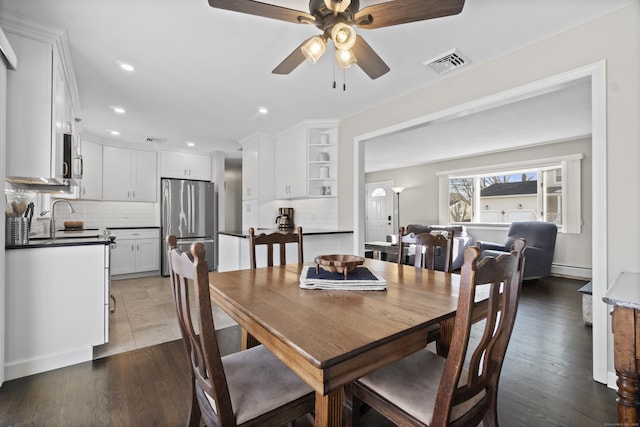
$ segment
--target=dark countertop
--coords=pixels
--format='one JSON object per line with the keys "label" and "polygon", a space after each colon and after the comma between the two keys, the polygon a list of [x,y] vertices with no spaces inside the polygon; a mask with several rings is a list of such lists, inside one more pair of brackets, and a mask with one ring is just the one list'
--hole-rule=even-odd
{"label": "dark countertop", "polygon": [[129,226],[109,227],[108,226],[104,229],[111,230],[120,230],[139,229],[158,229],[161,227],[159,226]]}
{"label": "dark countertop", "polygon": [[111,243],[109,239],[102,235],[97,235],[92,237],[59,237],[53,240],[49,239],[30,239],[29,243],[25,245],[6,245],[4,249],[20,249],[43,248],[70,246],[102,245],[107,245]]}
{"label": "dark countertop", "polygon": [[[336,230],[305,228],[303,226],[303,236],[310,235],[319,235],[342,234],[352,234],[354,230]],[[245,238],[249,237],[248,231],[218,231],[218,235],[226,235],[234,237]],[[276,228],[268,229],[258,228],[256,230],[256,234],[267,233],[271,233],[282,230]],[[291,230],[295,232],[295,228]]]}

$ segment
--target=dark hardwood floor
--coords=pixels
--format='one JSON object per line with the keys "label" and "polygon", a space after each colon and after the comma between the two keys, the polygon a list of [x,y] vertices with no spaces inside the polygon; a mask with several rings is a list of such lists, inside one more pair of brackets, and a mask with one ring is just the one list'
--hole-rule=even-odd
{"label": "dark hardwood floor", "polygon": [[[577,291],[585,282],[555,278],[549,278],[524,285],[516,324],[502,372],[499,394],[499,421],[502,426],[595,426],[614,425],[617,420],[614,391],[591,379],[591,329],[582,322],[581,295]],[[7,382],[0,389],[0,426],[181,426],[185,424],[189,398],[189,379],[187,362],[181,340],[162,344]],[[223,355],[238,350],[240,345],[240,329],[236,326],[220,330]],[[371,427],[391,425],[371,410],[365,416],[363,424]],[[309,426],[306,419],[296,425]]]}

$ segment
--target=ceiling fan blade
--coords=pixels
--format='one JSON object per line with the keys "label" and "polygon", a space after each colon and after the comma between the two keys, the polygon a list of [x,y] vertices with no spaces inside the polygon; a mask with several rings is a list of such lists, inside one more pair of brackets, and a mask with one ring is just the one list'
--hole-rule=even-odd
{"label": "ceiling fan blade", "polygon": [[303,62],[304,62],[306,58],[301,49],[301,48],[309,39],[304,41],[293,51],[277,66],[273,69],[272,74],[288,74],[290,73]]}
{"label": "ceiling fan blade", "polygon": [[465,0],[395,0],[368,6],[361,10],[355,15],[354,20],[361,28],[369,29],[385,27],[406,23],[438,18],[457,14],[461,12],[464,6]]}
{"label": "ceiling fan blade", "polygon": [[355,44],[352,49],[357,60],[356,64],[372,79],[376,79],[381,76],[387,73],[390,69],[387,65],[361,36],[357,35]]}
{"label": "ceiling fan blade", "polygon": [[308,13],[279,6],[263,3],[252,0],[208,0],[210,7],[238,12],[275,19],[296,23],[301,23],[314,22],[316,18]]}

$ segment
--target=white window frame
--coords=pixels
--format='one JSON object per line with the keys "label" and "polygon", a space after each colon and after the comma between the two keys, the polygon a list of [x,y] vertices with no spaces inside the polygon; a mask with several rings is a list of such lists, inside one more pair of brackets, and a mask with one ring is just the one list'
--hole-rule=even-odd
{"label": "white window frame", "polygon": [[[562,225],[558,227],[558,232],[581,234],[582,221],[581,212],[581,161],[585,156],[581,153],[570,155],[536,160],[515,162],[507,164],[498,164],[479,167],[438,172],[439,184],[439,223],[449,223],[449,182],[450,178],[475,177],[493,175],[502,175],[529,170],[536,170],[540,171],[553,168],[561,167],[563,180],[562,193],[562,205],[561,209],[562,219]],[[487,223],[478,222],[480,204],[479,197],[474,197],[473,219],[471,223],[459,223],[465,225],[482,225]],[[476,180],[476,194],[479,194],[479,179]]]}

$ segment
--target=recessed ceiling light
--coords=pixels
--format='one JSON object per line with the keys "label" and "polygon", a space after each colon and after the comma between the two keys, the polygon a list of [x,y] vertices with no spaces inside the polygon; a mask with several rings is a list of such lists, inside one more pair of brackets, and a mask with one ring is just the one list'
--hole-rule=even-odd
{"label": "recessed ceiling light", "polygon": [[130,64],[120,61],[117,62],[122,69],[126,71],[131,71],[129,72],[135,71],[135,67]]}
{"label": "recessed ceiling light", "polygon": [[120,132],[116,130],[111,130],[110,132],[111,134],[116,136],[120,135]]}
{"label": "recessed ceiling light", "polygon": [[259,113],[264,115],[268,114],[268,109],[265,107],[259,107],[258,110]]}
{"label": "recessed ceiling light", "polygon": [[125,113],[125,109],[121,107],[113,106],[112,107],[113,111],[118,114],[123,114]]}
{"label": "recessed ceiling light", "polygon": [[195,145],[195,143],[190,141],[186,142],[186,145],[190,147],[194,147]]}

